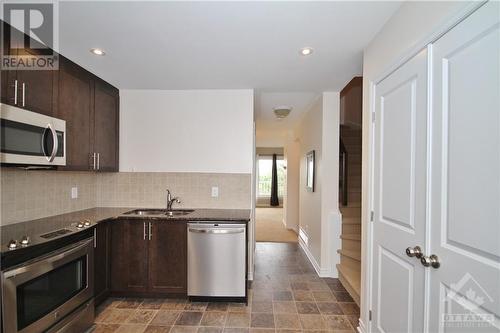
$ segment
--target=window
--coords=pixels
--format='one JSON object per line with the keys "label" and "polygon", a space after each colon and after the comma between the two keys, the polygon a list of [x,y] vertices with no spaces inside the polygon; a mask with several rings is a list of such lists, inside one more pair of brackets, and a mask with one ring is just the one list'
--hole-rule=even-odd
{"label": "window", "polygon": [[[272,156],[259,156],[257,164],[257,197],[271,197],[272,166]],[[278,184],[278,197],[282,198],[284,194],[285,188],[286,172],[285,170],[283,156],[277,156],[277,162]]]}

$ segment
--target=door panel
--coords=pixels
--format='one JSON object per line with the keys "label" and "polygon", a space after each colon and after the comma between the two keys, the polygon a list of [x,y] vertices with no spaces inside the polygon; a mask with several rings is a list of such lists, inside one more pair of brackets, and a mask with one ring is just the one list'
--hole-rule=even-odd
{"label": "door panel", "polygon": [[[36,112],[50,116],[54,116],[55,112],[57,93],[57,82],[58,72],[55,70],[19,70],[17,73],[17,78],[19,86],[18,93],[18,106],[31,111]],[[23,83],[24,85],[24,93],[25,97],[24,106],[22,102],[23,90]]]}
{"label": "door panel", "polygon": [[92,83],[92,78],[89,73],[84,70],[63,57],[60,57],[59,85],[58,108],[57,117],[66,120],[66,155],[67,166],[62,169],[67,170],[90,170],[91,141],[91,117]]}
{"label": "door panel", "polygon": [[94,118],[94,151],[99,154],[99,171],[118,171],[118,125],[118,91],[97,79],[95,85]]}
{"label": "door panel", "polygon": [[135,292],[146,292],[148,289],[148,248],[149,242],[146,236],[146,222],[130,220],[119,220],[112,223],[111,248],[111,290],[118,293]]}
{"label": "door panel", "polygon": [[95,304],[96,306],[106,298],[109,292],[110,284],[110,235],[110,223],[105,222],[97,224],[95,231],[94,264],[94,290]]}
{"label": "door panel", "polygon": [[419,332],[423,330],[425,276],[423,267],[418,259],[408,257],[405,252],[407,247],[419,246],[425,250],[426,211],[427,123],[427,50],[423,50],[417,55],[377,85],[375,89],[375,123],[374,127],[375,139],[374,164],[374,206],[373,289],[373,330],[379,332]]}
{"label": "door panel", "polygon": [[[469,330],[480,331],[500,331],[500,325],[500,110],[500,13],[499,2],[488,2],[433,44],[433,108],[432,125],[431,204],[430,209],[432,225],[430,252],[439,257],[442,266],[438,269],[430,269],[430,295],[441,295],[430,299],[430,330],[446,332],[464,331],[464,328],[455,327],[464,320],[452,322],[444,314],[484,314],[488,319],[471,323],[470,318],[465,320]],[[473,326],[481,324],[486,327]]]}
{"label": "door panel", "polygon": [[153,221],[152,224],[149,249],[149,292],[171,293],[185,294],[187,290],[187,230],[185,222],[167,221]]}

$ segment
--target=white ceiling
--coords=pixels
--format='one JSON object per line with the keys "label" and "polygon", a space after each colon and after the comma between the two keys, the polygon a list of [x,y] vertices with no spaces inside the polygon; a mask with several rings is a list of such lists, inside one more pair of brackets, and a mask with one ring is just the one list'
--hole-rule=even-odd
{"label": "white ceiling", "polygon": [[[253,88],[257,91],[256,108],[257,122],[275,128],[289,126],[312,100],[322,91],[339,90],[354,76],[362,73],[362,51],[383,25],[399,6],[401,2],[200,2],[86,1],[78,2],[60,2],[59,41],[61,53],[122,89],[178,89]],[[289,120],[280,123],[269,117],[273,106],[285,104],[295,107]],[[108,53],[103,57],[94,56],[88,50],[95,47],[102,48]],[[307,57],[299,55],[299,48],[311,46],[315,52]]]}

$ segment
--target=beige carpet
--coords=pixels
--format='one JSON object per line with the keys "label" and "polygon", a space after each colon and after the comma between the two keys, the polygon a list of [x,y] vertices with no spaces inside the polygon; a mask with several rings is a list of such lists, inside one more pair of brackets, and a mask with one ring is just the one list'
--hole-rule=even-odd
{"label": "beige carpet", "polygon": [[256,242],[297,242],[297,234],[293,231],[286,229],[283,223],[283,208],[256,208]]}

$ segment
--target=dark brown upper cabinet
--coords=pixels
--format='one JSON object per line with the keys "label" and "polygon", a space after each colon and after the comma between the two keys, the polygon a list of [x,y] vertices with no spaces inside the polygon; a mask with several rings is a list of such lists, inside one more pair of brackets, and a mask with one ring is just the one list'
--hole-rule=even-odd
{"label": "dark brown upper cabinet", "polygon": [[91,74],[64,57],[60,57],[59,70],[59,82],[58,111],[56,117],[66,120],[66,166],[59,168],[63,170],[93,170],[91,132],[93,124],[91,117],[92,110],[93,88],[93,79]]}
{"label": "dark brown upper cabinet", "polygon": [[94,84],[94,97],[93,122],[94,126],[93,143],[93,150],[96,155],[96,170],[101,171],[118,171],[119,153],[119,90],[99,79],[95,79]]}
{"label": "dark brown upper cabinet", "polygon": [[[57,107],[57,103],[58,83],[57,85],[58,74],[58,70],[2,70],[1,79],[2,79],[1,102],[31,111],[51,116],[55,115]],[[37,55],[41,52],[37,49],[26,49],[19,45],[15,46],[11,44],[10,36],[12,27],[2,21],[2,37],[4,50],[9,50],[9,55]],[[38,44],[27,36],[24,37],[30,40],[30,45]]]}
{"label": "dark brown upper cabinet", "polygon": [[[35,112],[66,120],[66,166],[57,168],[61,170],[82,171],[118,171],[119,165],[119,90],[63,56],[58,54],[59,70],[1,70],[1,102]],[[2,40],[4,44],[4,50],[9,50],[10,54],[23,55],[40,55],[44,53],[42,48],[22,48],[10,44],[10,26],[2,21]]]}

